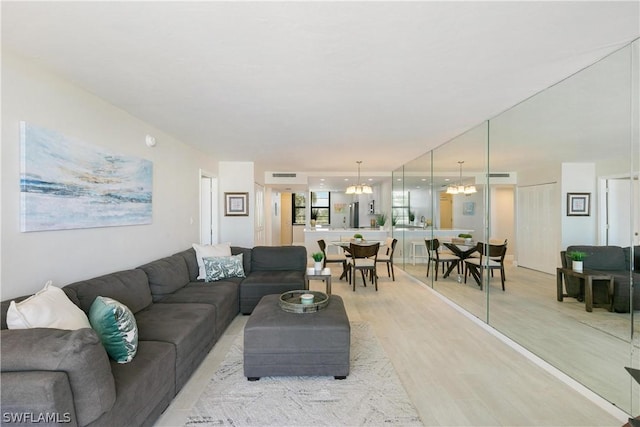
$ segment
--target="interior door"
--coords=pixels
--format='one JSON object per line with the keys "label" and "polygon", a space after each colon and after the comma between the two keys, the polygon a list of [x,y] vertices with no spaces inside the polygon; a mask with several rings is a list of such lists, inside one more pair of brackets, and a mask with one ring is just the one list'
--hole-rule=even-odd
{"label": "interior door", "polygon": [[634,206],[639,206],[638,197],[638,179],[620,178],[618,179],[607,179],[606,204],[606,244],[625,247],[630,245],[630,236],[633,236],[634,245],[639,243],[638,232],[640,229],[640,215],[635,214],[632,221],[631,212],[631,202],[634,201]]}
{"label": "interior door", "polygon": [[453,218],[452,199],[452,195],[442,192],[440,195],[440,229],[453,229]]}

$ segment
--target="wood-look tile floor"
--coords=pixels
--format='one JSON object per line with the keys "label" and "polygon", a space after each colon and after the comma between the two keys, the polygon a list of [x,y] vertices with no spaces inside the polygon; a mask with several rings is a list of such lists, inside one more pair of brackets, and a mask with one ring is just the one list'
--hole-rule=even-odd
{"label": "wood-look tile floor", "polygon": [[[378,292],[370,285],[364,288],[359,277],[355,293],[345,281],[338,280],[339,272],[333,268],[332,291],[343,298],[350,321],[366,321],[371,324],[426,426],[621,426],[627,419],[613,415],[532,362],[446,302],[435,292],[397,268],[395,283],[381,271]],[[243,330],[247,316],[237,316],[202,364],[155,425],[160,426],[172,426],[183,425],[189,412],[210,378],[224,358],[232,342]],[[311,281],[311,289],[324,290],[322,281]]]}

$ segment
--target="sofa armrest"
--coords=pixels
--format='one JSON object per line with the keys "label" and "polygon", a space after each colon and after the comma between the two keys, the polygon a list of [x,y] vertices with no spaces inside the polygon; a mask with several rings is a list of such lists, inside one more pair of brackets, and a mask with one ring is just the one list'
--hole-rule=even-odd
{"label": "sofa armrest", "polygon": [[29,424],[78,426],[74,407],[73,396],[67,375],[63,372],[49,371],[27,371],[25,372],[1,372],[0,379],[2,385],[0,399],[2,403],[2,417],[1,421],[3,424],[22,425]]}
{"label": "sofa armrest", "polygon": [[[97,334],[91,328],[85,328],[74,331],[42,328],[15,330],[2,330],[0,337],[2,359],[0,360],[2,374],[11,372],[44,371],[63,372],[67,376],[73,398],[77,424],[82,425],[88,424],[110,409],[115,401],[115,384],[107,354]],[[13,390],[5,390],[5,383],[2,389],[3,405],[6,391],[9,401],[16,401],[12,396]]]}

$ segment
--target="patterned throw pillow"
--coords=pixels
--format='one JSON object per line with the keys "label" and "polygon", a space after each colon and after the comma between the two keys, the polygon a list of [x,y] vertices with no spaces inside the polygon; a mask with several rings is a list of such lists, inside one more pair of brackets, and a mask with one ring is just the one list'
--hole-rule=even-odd
{"label": "patterned throw pillow", "polygon": [[242,253],[237,255],[221,257],[212,257],[204,258],[205,270],[206,272],[205,281],[208,282],[218,281],[226,278],[241,277],[241,278],[245,277],[243,266],[243,257]]}
{"label": "patterned throw pillow", "polygon": [[135,317],[129,308],[123,304],[110,298],[98,296],[91,305],[89,313],[89,322],[100,338],[109,356],[118,363],[127,363],[131,361],[137,352],[138,342],[138,331]]}

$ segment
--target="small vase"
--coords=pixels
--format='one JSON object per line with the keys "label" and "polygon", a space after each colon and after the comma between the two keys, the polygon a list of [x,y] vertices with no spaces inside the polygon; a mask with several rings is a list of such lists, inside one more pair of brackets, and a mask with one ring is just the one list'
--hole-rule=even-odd
{"label": "small vase", "polygon": [[323,268],[323,262],[321,261],[317,261],[319,262],[314,262],[314,270],[317,272],[321,271]]}
{"label": "small vase", "polygon": [[583,270],[583,261],[572,261],[572,269],[577,272],[582,272]]}

